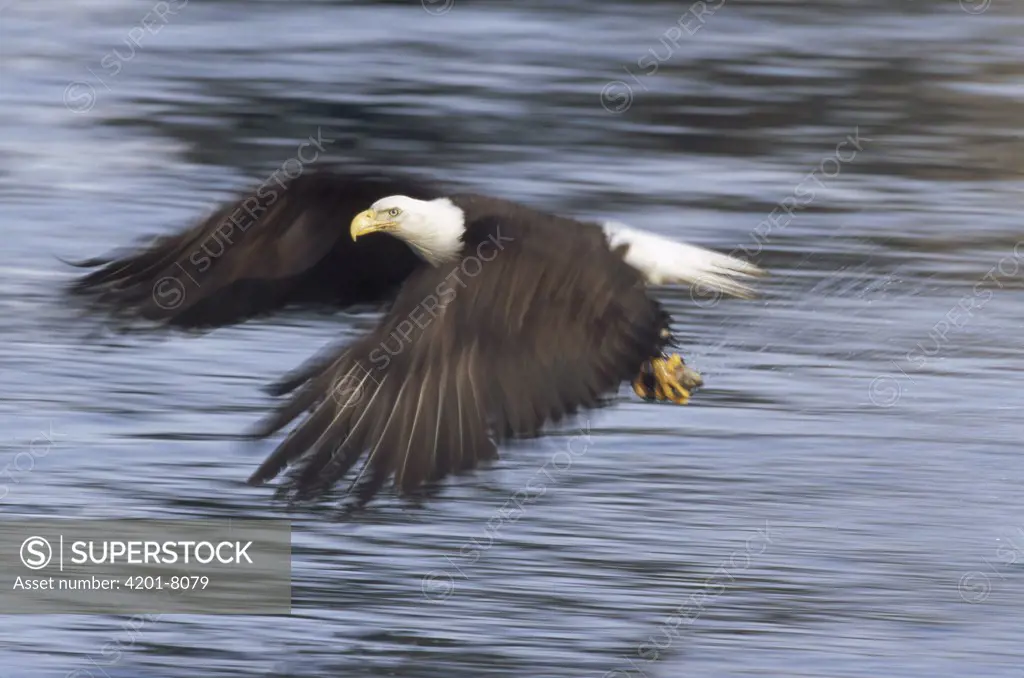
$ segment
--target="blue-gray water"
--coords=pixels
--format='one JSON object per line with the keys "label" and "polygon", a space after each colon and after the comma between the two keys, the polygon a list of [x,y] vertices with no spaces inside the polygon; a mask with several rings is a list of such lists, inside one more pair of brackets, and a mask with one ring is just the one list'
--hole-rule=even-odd
{"label": "blue-gray water", "polygon": [[[128,637],[117,617],[0,616],[0,674],[11,677],[434,676],[1020,676],[1024,668],[1023,272],[1024,142],[1024,7],[1010,0],[882,2],[708,2],[701,25],[682,2],[444,3],[400,3],[171,1],[158,19],[149,0],[7,1],[0,13],[0,312],[0,458],[3,514],[140,517],[281,515],[266,489],[241,484],[267,449],[237,439],[271,404],[258,388],[367,319],[292,314],[195,337],[111,337],[67,308],[59,291],[71,272],[54,258],[92,255],[198,217],[235,190],[266,180],[319,127],[331,153],[415,170],[564,213],[616,219],[728,251],[740,247],[773,272],[762,299],[696,306],[684,292],[667,295],[689,362],[704,372],[707,386],[687,407],[641,405],[623,388],[621,406],[590,416],[591,442],[568,468],[551,464],[575,430],[511,450],[493,467],[455,481],[423,509],[384,499],[353,524],[331,521],[314,508],[294,511],[294,614],[290,617],[163,616]],[[488,528],[507,498],[546,470],[546,490],[514,523]],[[455,573],[450,598],[425,600],[422,578]],[[472,564],[459,551],[473,540],[489,545]],[[115,639],[123,653],[100,654]]]}

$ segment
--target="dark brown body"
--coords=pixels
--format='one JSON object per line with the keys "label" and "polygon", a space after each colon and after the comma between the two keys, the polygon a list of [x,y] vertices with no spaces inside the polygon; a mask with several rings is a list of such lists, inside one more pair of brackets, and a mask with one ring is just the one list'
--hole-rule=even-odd
{"label": "dark brown body", "polygon": [[399,493],[413,493],[450,473],[466,469],[496,455],[496,443],[506,438],[538,435],[543,426],[584,409],[599,406],[669,342],[667,315],[647,293],[640,275],[623,261],[620,252],[611,252],[599,227],[476,196],[453,196],[452,201],[477,217],[467,223],[462,257],[436,267],[418,267],[404,284],[387,314],[373,331],[289,378],[279,391],[298,390],[255,434],[263,438],[307,412],[311,412],[249,480],[260,484],[294,464],[284,490],[298,499],[326,492],[362,459],[363,469],[352,482],[358,504],[369,500],[392,476]]}

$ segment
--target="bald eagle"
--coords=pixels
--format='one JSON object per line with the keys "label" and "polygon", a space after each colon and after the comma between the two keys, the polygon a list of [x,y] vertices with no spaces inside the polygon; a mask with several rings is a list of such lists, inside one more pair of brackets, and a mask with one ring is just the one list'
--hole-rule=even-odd
{"label": "bald eagle", "polygon": [[[289,396],[253,432],[254,438],[268,437],[301,419],[248,480],[257,486],[289,470],[280,492],[295,500],[322,495],[347,476],[354,506],[365,505],[391,478],[398,494],[409,495],[428,489],[449,474],[470,469],[497,455],[497,445],[506,439],[539,435],[544,425],[603,404],[627,381],[641,398],[684,404],[702,379],[677,355],[664,352],[673,342],[669,316],[648,291],[648,285],[690,284],[738,297],[751,297],[749,279],[764,272],[751,263],[614,223],[591,223],[545,213],[506,200],[473,194],[437,195],[436,189],[391,177],[354,178],[322,171],[293,182],[278,200],[250,203],[253,221],[241,236],[227,225],[230,205],[187,232],[159,240],[149,249],[122,257],[85,263],[100,267],[75,283],[77,293],[90,292],[119,313],[186,327],[218,326],[294,303],[346,304],[386,300],[389,306],[375,327],[358,339],[314,359],[271,387],[272,394]],[[181,277],[204,256],[211,260],[189,289]],[[169,279],[180,303],[173,307],[160,297]],[[229,245],[215,258],[206,247],[211,238]]]}

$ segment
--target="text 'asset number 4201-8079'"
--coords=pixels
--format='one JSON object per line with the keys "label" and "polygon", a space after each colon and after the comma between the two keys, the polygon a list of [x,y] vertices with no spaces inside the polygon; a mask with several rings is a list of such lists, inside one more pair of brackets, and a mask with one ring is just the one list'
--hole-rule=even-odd
{"label": "text 'asset number 4201-8079'", "polygon": [[123,577],[99,577],[95,576],[59,578],[51,577],[17,577],[12,587],[16,590],[169,590],[205,590],[211,581],[208,576],[146,576],[136,575]]}

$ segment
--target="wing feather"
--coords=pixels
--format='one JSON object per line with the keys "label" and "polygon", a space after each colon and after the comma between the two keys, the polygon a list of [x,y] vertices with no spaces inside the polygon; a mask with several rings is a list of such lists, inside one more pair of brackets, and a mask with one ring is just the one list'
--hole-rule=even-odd
{"label": "wing feather", "polygon": [[[481,219],[467,231],[467,251],[498,229],[513,238],[472,276],[452,280],[461,262],[416,272],[403,287],[394,304],[375,329],[353,342],[325,372],[330,383],[347,375],[355,364],[374,372],[375,394],[343,408],[335,399],[321,396],[317,410],[298,426],[314,428],[324,437],[298,458],[289,440],[287,459],[297,468],[285,479],[285,491],[298,498],[315,495],[333,485],[355,462],[353,455],[367,459],[349,486],[357,503],[368,501],[391,476],[398,494],[409,495],[445,475],[471,469],[496,455],[496,443],[506,437],[537,435],[543,426],[585,408],[598,406],[663,345],[664,312],[646,293],[638,273],[608,248],[600,230],[572,222],[572,227],[533,228],[527,223]],[[414,326],[397,352],[380,350],[402,324]],[[324,455],[336,449],[345,449],[345,465],[328,467]],[[421,312],[426,298],[448,300],[426,320]],[[275,426],[298,409],[287,401],[272,419]],[[309,400],[301,387],[292,398]],[[267,474],[258,471],[251,480],[262,482]],[[313,378],[323,390],[323,374]]]}
{"label": "wing feather", "polygon": [[352,243],[348,228],[351,218],[381,197],[399,193],[425,199],[442,195],[436,188],[404,177],[353,173],[334,168],[312,170],[283,185],[265,184],[214,211],[211,215],[179,233],[157,237],[148,247],[79,263],[80,267],[95,268],[73,282],[68,291],[111,313],[115,319],[130,323],[141,320],[186,328],[210,328],[237,322],[294,304],[344,306],[361,303],[375,303],[388,298],[420,262],[407,246],[390,237],[370,237]]}

